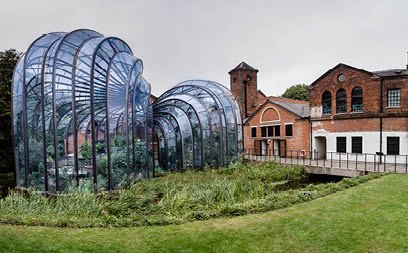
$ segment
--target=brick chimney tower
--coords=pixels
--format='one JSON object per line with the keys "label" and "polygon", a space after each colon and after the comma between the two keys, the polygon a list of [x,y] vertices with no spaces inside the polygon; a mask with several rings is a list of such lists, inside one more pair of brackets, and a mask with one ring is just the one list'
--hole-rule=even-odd
{"label": "brick chimney tower", "polygon": [[256,102],[257,86],[257,74],[258,70],[250,66],[246,62],[242,62],[236,67],[227,73],[231,74],[230,75],[230,89],[232,93],[236,99],[240,107],[242,120],[248,117],[255,111],[256,107],[255,100]]}

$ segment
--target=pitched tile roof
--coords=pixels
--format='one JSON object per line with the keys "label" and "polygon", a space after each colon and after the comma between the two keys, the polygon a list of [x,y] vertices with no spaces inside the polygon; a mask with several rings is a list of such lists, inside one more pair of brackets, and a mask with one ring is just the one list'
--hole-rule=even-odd
{"label": "pitched tile roof", "polygon": [[235,68],[228,72],[229,74],[238,70],[246,70],[258,72],[258,70],[252,67],[243,61],[244,62],[242,62],[237,66]]}
{"label": "pitched tile roof", "polygon": [[400,76],[404,76],[408,75],[408,69],[388,69],[390,70],[386,70],[374,71],[373,73],[381,77],[389,77]]}

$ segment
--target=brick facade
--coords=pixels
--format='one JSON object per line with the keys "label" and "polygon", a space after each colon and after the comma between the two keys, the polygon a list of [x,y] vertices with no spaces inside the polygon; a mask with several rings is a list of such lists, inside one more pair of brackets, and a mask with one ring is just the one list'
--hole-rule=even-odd
{"label": "brick facade", "polygon": [[241,118],[245,119],[255,111],[257,107],[256,105],[257,93],[257,74],[258,70],[253,68],[245,63],[243,62],[235,68],[229,72],[230,76],[230,89],[232,93],[236,99],[240,107],[241,114]]}
{"label": "brick facade", "polygon": [[[408,153],[408,69],[397,69],[372,72],[343,64],[339,64],[325,73],[309,86],[310,101],[308,102],[277,97],[269,97],[257,89],[257,70],[243,62],[230,72],[231,90],[240,105],[243,120],[244,148],[254,150],[261,154],[266,147],[268,153],[276,153],[278,142],[285,143],[285,151],[281,150],[282,155],[289,155],[290,150],[298,150],[313,151],[319,156],[326,156],[331,152],[336,153],[338,148],[337,144],[339,136],[346,140],[345,149],[347,153],[357,152],[373,154],[379,152],[386,154],[398,154],[401,162]],[[262,136],[261,128],[279,126],[280,132],[279,136]],[[325,92],[330,92],[331,98],[325,99],[331,103],[331,108],[324,108],[322,99]],[[390,138],[398,139],[399,145],[397,151],[392,151],[389,144]],[[286,124],[293,124],[293,136],[286,136],[285,129]],[[360,145],[361,152],[355,142],[356,138],[362,141]],[[309,111],[306,115],[302,111],[307,107]],[[254,127],[256,131],[256,137],[252,137]],[[339,92],[340,88],[345,91]]]}
{"label": "brick facade", "polygon": [[[261,148],[264,154],[272,154],[284,156],[290,156],[290,154],[296,155],[295,151],[303,150],[308,152],[310,149],[310,124],[308,118],[302,118],[273,102],[273,100],[269,99],[263,104],[257,110],[245,123],[243,127],[244,139],[244,148],[259,154],[259,148],[254,145],[261,145]],[[266,137],[262,136],[261,127],[274,127],[279,125],[280,132],[277,136],[274,132],[272,136],[268,136],[268,129],[266,129]],[[292,133],[290,137],[286,132],[286,125],[292,125]],[[252,128],[256,128],[256,137],[252,137]]]}
{"label": "brick facade", "polygon": [[[271,96],[267,97],[264,93],[257,89],[257,70],[243,62],[229,72],[230,76],[230,88],[240,107],[242,118],[244,122],[243,128],[244,144],[244,149],[248,152],[254,152],[259,155],[272,154],[284,156],[290,156],[291,151],[296,150],[301,150],[310,151],[310,124],[308,118],[309,111],[308,102]],[[290,137],[286,132],[286,125],[292,125],[292,133]],[[261,128],[266,127],[266,135],[263,138]],[[256,137],[252,137],[252,128],[256,129]],[[275,129],[279,125],[279,135]],[[268,131],[268,127],[273,130],[270,134]],[[291,153],[295,156],[295,151]],[[294,106],[295,111],[292,110]]]}
{"label": "brick facade", "polygon": [[[358,137],[362,138],[362,153],[371,153],[382,152],[386,154],[390,152],[387,148],[388,137],[396,137],[400,139],[399,155],[403,155],[407,154],[408,142],[407,136],[408,128],[408,70],[403,69],[372,72],[356,68],[343,64],[339,64],[328,71],[310,85],[309,89],[310,93],[310,120],[312,124],[312,150],[320,152],[336,152],[337,137],[346,137],[347,143],[346,153],[352,153],[352,137]],[[352,98],[352,90],[356,87],[362,88],[362,107],[357,111],[353,111]],[[346,111],[341,113],[336,111],[337,102],[336,93],[343,88],[346,92]],[[389,99],[388,92],[391,89],[398,89],[399,97],[399,106],[393,107],[388,106]],[[323,93],[327,91],[331,93],[331,113],[323,114]],[[339,79],[340,74],[344,76],[344,80]]]}

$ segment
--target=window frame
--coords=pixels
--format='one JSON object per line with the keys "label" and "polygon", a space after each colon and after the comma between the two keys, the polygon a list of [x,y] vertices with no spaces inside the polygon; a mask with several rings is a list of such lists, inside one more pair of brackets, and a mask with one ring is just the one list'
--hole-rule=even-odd
{"label": "window frame", "polygon": [[274,127],[273,125],[274,131],[274,136],[276,137],[280,137],[281,133],[280,135],[280,125],[275,125]]}
{"label": "window frame", "polygon": [[[347,113],[347,92],[345,89],[341,88],[336,92],[336,114],[342,114]],[[342,94],[344,90],[344,95],[345,96],[341,96],[340,92],[342,92]]]}
{"label": "window frame", "polygon": [[251,136],[252,138],[256,138],[257,136],[257,127],[251,127]]}
{"label": "window frame", "polygon": [[324,115],[328,115],[332,114],[332,95],[330,91],[324,91],[322,95],[322,101],[321,99],[322,105],[322,114]]}
{"label": "window frame", "polygon": [[[352,136],[351,139],[352,148],[351,153],[358,154],[362,154],[363,152],[363,137],[361,136]],[[356,150],[356,146],[358,144],[361,146],[357,147],[358,150]],[[360,141],[357,141],[358,140]]]}
{"label": "window frame", "polygon": [[[285,124],[285,136],[288,137],[293,137],[293,123],[289,123],[291,124]],[[288,135],[288,128],[290,125],[290,133],[292,134]]]}
{"label": "window frame", "polygon": [[[387,155],[400,155],[400,144],[401,146],[400,138],[399,136],[387,136]],[[390,145],[394,145],[398,148],[395,150],[399,151],[397,152],[390,153]],[[395,144],[397,143],[390,143],[390,140],[398,140],[398,145]]]}
{"label": "window frame", "polygon": [[261,128],[261,137],[267,137],[267,126],[263,126],[259,128]]}
{"label": "window frame", "polygon": [[274,128],[273,130],[274,126],[268,126],[267,129],[267,136],[269,137],[273,137],[274,135]]}
{"label": "window frame", "polygon": [[[387,89],[387,108],[399,108],[401,105],[401,89],[399,88],[389,88],[391,89]],[[390,102],[395,101],[390,99],[391,98],[398,98],[398,105],[391,104]],[[389,93],[393,91],[398,91],[398,96]]]}
{"label": "window frame", "polygon": [[[351,98],[351,112],[363,112],[363,89],[359,86],[357,86],[352,89]],[[356,108],[357,107],[359,108]]]}
{"label": "window frame", "polygon": [[[338,153],[347,153],[347,137],[341,136],[337,136],[336,139],[336,152]],[[343,151],[339,151],[341,147],[338,145],[343,143],[339,142],[340,139],[344,139],[344,152]]]}

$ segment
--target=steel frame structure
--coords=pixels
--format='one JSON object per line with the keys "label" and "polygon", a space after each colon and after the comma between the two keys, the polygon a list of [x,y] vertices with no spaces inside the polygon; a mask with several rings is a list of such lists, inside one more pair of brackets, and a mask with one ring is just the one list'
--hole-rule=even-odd
{"label": "steel frame structure", "polygon": [[199,80],[190,80],[178,84],[158,98],[153,105],[154,121],[154,131],[157,137],[158,143],[159,164],[162,169],[166,171],[178,169],[214,167],[221,167],[226,166],[232,162],[239,160],[243,150],[242,129],[242,121],[240,115],[239,107],[231,92],[222,85],[213,81]]}
{"label": "steel frame structure", "polygon": [[44,192],[61,192],[74,188],[85,187],[95,190],[113,190],[127,185],[139,179],[154,177],[153,144],[153,135],[158,139],[158,165],[165,171],[183,170],[189,168],[222,167],[240,159],[243,151],[242,122],[238,105],[231,92],[222,85],[213,81],[191,80],[180,83],[160,96],[152,106],[150,102],[151,86],[143,77],[143,62],[134,56],[129,46],[119,38],[107,37],[93,30],[79,29],[69,33],[61,32],[45,34],[33,42],[17,64],[14,71],[12,88],[13,96],[13,148],[15,159],[17,186]]}
{"label": "steel frame structure", "polygon": [[142,77],[143,67],[142,61],[134,56],[129,46],[123,40],[113,37],[105,37],[98,32],[86,29],[80,29],[69,33],[62,32],[45,34],[33,42],[15,67],[13,79],[13,148],[15,156],[17,186],[43,191],[63,191],[71,187],[89,186],[99,190],[113,190],[137,179],[153,177],[153,169],[151,135],[153,126],[152,111],[150,103],[150,84]]}

